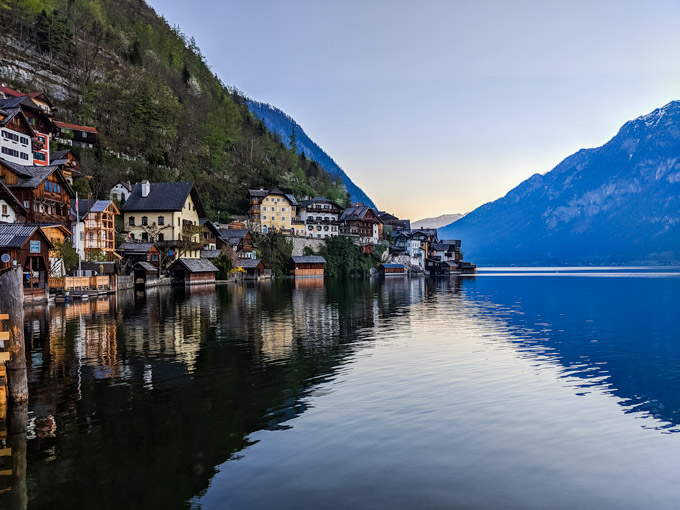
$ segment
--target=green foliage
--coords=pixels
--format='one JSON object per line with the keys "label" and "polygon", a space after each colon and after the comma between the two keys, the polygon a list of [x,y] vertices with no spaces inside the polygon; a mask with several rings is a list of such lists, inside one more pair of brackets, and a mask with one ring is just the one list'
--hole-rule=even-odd
{"label": "green foliage", "polygon": [[78,197],[81,199],[85,199],[93,193],[90,187],[89,180],[83,177],[78,177],[73,180],[73,186],[72,184],[73,191],[78,193]]}
{"label": "green foliage", "polygon": [[79,260],[79,256],[76,250],[69,241],[64,242],[55,244],[54,249],[57,255],[57,258],[63,259],[64,266],[67,271],[74,269],[78,267]]}
{"label": "green foliage", "polygon": [[291,241],[286,236],[279,232],[270,232],[266,234],[255,234],[253,237],[253,243],[258,256],[263,262],[267,268],[271,268],[272,272],[275,276],[283,276],[287,274],[287,264],[292,254],[293,246]]}
{"label": "green foliage", "polygon": [[213,264],[218,268],[218,272],[217,279],[222,280],[226,280],[228,277],[233,267],[232,261],[230,259],[227,255],[222,255],[213,261]]}
{"label": "green foliage", "polygon": [[341,236],[334,236],[325,238],[325,245],[321,247],[319,254],[325,258],[326,262],[325,275],[328,277],[338,277],[347,278],[368,276],[371,268],[376,267],[380,262],[380,258],[386,247],[380,245],[376,246],[373,255],[364,255],[360,247],[355,244],[352,238]]}
{"label": "green foliage", "polygon": [[[12,37],[48,57],[50,70],[72,85],[73,99],[58,102],[59,119],[98,127],[100,149],[83,149],[80,154],[82,170],[93,177],[91,188],[97,198],[106,198],[111,185],[120,180],[136,182],[145,179],[195,182],[209,217],[214,218],[218,210],[231,215],[243,215],[248,211],[248,188],[276,186],[299,197],[322,195],[347,206],[347,192],[339,179],[333,178],[318,164],[289,149],[251,114],[241,93],[227,87],[212,73],[194,40],[186,38],[178,28],[171,27],[141,0],[0,0],[8,9],[0,9],[4,35]],[[11,85],[30,90],[36,88],[33,84],[16,82]],[[30,62],[38,68],[46,63]]]}

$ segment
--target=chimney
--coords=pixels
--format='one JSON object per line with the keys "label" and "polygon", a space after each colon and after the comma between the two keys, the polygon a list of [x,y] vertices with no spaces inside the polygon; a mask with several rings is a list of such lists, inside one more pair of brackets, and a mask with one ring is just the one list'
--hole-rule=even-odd
{"label": "chimney", "polygon": [[144,180],[141,184],[141,194],[144,199],[148,196],[150,189],[150,184],[148,180]]}

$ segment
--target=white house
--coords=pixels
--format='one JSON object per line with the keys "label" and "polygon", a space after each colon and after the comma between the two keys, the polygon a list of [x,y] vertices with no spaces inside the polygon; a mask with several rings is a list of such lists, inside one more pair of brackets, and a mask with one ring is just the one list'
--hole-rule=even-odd
{"label": "white house", "polygon": [[129,197],[132,191],[132,186],[129,181],[125,182],[120,181],[114,185],[110,191],[110,199],[119,201],[120,203],[124,203]]}
{"label": "white house", "polygon": [[424,268],[424,253],[421,247],[421,243],[419,239],[414,239],[410,233],[401,232],[396,239],[395,245],[398,250],[402,251],[410,257],[411,265],[417,265]]}
{"label": "white house", "polygon": [[305,225],[305,237],[322,238],[339,235],[339,218],[343,211],[342,207],[331,200],[322,197],[318,197],[313,199],[304,201],[298,205],[297,211],[301,220]]}
{"label": "white house", "polygon": [[10,162],[22,165],[32,165],[33,161],[32,139],[34,135],[34,132],[20,108],[12,108],[0,109],[0,157]]}

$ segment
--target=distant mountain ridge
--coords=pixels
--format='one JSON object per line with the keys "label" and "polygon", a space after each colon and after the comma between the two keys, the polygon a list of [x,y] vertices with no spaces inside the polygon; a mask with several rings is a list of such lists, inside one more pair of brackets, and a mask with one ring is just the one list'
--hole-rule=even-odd
{"label": "distant mountain ridge", "polygon": [[411,223],[411,227],[415,229],[420,228],[438,229],[453,223],[465,216],[465,213],[454,213],[452,214],[446,214],[431,218],[427,218],[421,219]]}
{"label": "distant mountain ridge", "polygon": [[567,158],[545,175],[535,174],[498,200],[483,205],[456,222],[440,229],[439,237],[462,239],[466,258],[480,264],[583,264],[664,263],[680,261],[680,101],[673,101],[660,108],[626,123],[612,139],[601,147],[581,150]]}
{"label": "distant mountain ridge", "polygon": [[340,177],[350,195],[351,202],[362,202],[376,209],[375,204],[361,188],[356,185],[339,165],[305,133],[304,129],[289,115],[272,105],[248,99],[247,106],[256,117],[263,121],[267,129],[279,135],[286,146],[290,147],[290,138],[294,126],[295,130],[296,144],[300,153],[320,164],[330,175]]}

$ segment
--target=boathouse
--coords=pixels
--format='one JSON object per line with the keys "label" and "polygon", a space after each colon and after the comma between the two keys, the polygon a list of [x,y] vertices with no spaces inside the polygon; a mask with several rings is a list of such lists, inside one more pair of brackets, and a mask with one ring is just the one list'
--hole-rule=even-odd
{"label": "boathouse", "polygon": [[170,265],[169,270],[173,283],[181,283],[188,285],[214,283],[218,270],[208,259],[180,258]]}
{"label": "boathouse", "polygon": [[294,256],[289,259],[288,267],[290,276],[299,277],[324,277],[326,260],[321,256]]}
{"label": "boathouse", "polygon": [[135,287],[145,287],[157,285],[159,277],[158,268],[154,267],[151,263],[144,261],[140,261],[133,266],[133,270]]}
{"label": "boathouse", "polygon": [[381,276],[397,276],[405,274],[405,267],[403,264],[387,263],[383,263],[378,267],[378,271]]}
{"label": "boathouse", "polygon": [[256,279],[263,276],[265,272],[265,267],[263,262],[259,259],[239,259],[237,265],[239,267],[243,269],[246,273],[245,277],[249,279]]}
{"label": "boathouse", "polygon": [[0,270],[16,266],[22,267],[23,275],[24,296],[26,301],[39,301],[44,300],[48,297],[49,273],[49,251],[54,247],[39,225],[30,224],[0,223]]}

